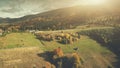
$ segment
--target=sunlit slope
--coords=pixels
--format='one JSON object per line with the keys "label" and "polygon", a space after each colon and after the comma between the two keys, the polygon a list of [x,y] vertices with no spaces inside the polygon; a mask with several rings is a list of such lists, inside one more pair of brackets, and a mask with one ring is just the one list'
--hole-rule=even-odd
{"label": "sunlit slope", "polygon": [[64,29],[75,28],[75,27],[80,25],[97,26],[112,26],[120,24],[119,22],[120,20],[120,13],[119,15],[120,11],[119,8],[118,8],[111,6],[106,6],[102,5],[104,6],[78,6],[63,8],[58,9],[50,11],[44,12],[39,14],[33,15],[29,15],[19,18],[12,19],[8,18],[4,19],[0,18],[0,23],[14,23],[14,25],[17,25],[21,27],[21,31],[23,29],[32,29],[45,30],[49,30]]}
{"label": "sunlit slope", "polygon": [[35,36],[33,34],[27,33],[12,33],[8,34],[4,37],[0,37],[0,47],[1,49],[5,48],[9,48],[22,47],[36,46],[38,46],[42,44],[38,41],[40,40],[37,40]]}
{"label": "sunlit slope", "polygon": [[45,65],[45,62],[43,58],[36,55],[43,52],[43,51],[39,49],[41,48],[35,47],[25,47],[23,48],[18,48],[8,49],[4,49],[0,50],[0,68],[34,68],[32,67],[36,66],[40,68],[44,67],[42,66]]}
{"label": "sunlit slope", "polygon": [[[33,28],[36,28],[40,30],[45,29],[54,29],[52,30],[59,29],[65,29],[74,28],[79,25],[87,25],[92,26],[90,25],[101,26],[112,26],[118,24],[119,24],[120,19],[119,10],[116,9],[116,10],[113,8],[109,6],[74,6],[76,7],[71,7],[58,9],[51,11],[45,12],[40,14],[34,15],[26,16],[20,19],[23,19],[23,23],[25,24],[20,24],[26,26],[27,29],[27,26],[32,25],[33,25]],[[27,20],[27,21],[24,20],[28,19]]]}

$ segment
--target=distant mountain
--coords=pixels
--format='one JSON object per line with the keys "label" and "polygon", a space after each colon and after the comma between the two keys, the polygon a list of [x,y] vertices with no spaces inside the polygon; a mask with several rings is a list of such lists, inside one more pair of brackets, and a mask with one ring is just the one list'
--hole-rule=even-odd
{"label": "distant mountain", "polygon": [[90,25],[107,26],[112,26],[118,24],[119,24],[120,18],[120,10],[117,8],[109,6],[73,6],[75,7],[70,7],[58,9],[42,13],[34,15],[29,15],[19,18],[12,19],[8,18],[0,18],[0,23],[13,23],[14,25],[18,25],[22,28],[27,29],[40,29],[38,30],[45,29],[64,29],[75,28],[76,26],[83,25]]}

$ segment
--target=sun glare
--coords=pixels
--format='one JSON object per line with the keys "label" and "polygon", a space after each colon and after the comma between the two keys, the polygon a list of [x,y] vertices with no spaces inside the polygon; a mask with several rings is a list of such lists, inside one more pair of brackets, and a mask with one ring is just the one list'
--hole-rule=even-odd
{"label": "sun glare", "polygon": [[101,5],[105,3],[107,1],[105,0],[80,0],[75,4],[87,5]]}

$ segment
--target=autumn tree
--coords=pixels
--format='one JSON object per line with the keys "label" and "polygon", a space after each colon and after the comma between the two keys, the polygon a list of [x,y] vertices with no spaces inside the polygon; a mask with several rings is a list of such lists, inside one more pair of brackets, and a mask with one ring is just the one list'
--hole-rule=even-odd
{"label": "autumn tree", "polygon": [[73,53],[72,55],[72,59],[73,67],[71,68],[80,68],[81,67],[81,63],[83,63],[83,59],[77,54],[79,53]]}
{"label": "autumn tree", "polygon": [[64,55],[62,50],[61,47],[58,47],[58,48],[54,50],[55,55],[58,57],[62,57]]}

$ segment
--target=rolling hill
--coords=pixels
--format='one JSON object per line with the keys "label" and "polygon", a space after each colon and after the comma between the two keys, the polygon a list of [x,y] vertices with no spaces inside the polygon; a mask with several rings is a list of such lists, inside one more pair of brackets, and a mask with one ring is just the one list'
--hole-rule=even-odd
{"label": "rolling hill", "polygon": [[14,19],[6,18],[0,18],[0,23],[11,23],[9,24],[20,26],[19,30],[20,28],[21,30],[28,29],[33,29],[44,30],[48,30],[52,29],[51,30],[65,29],[76,28],[74,27],[82,25],[95,26],[93,25],[98,26],[113,26],[120,24],[119,22],[120,20],[120,16],[119,12],[120,13],[119,9],[114,7],[108,6],[73,6],[75,7],[70,7],[57,9],[55,10],[49,11],[42,13],[34,15],[29,15],[19,18],[12,18]]}

